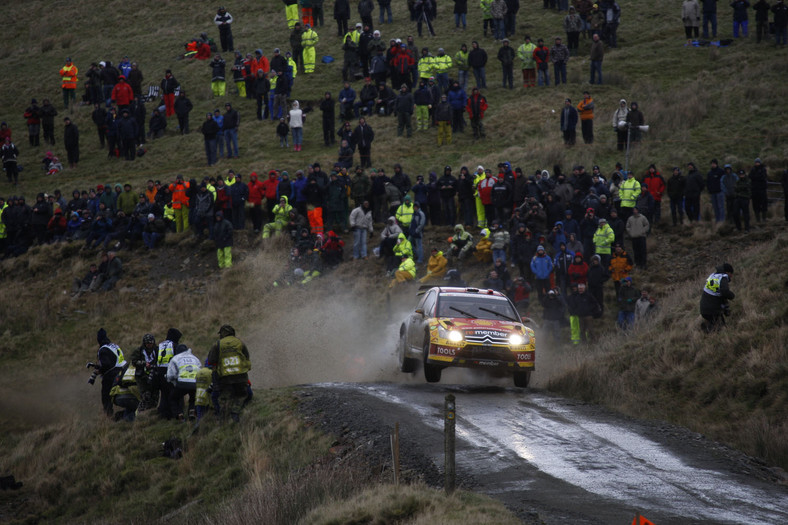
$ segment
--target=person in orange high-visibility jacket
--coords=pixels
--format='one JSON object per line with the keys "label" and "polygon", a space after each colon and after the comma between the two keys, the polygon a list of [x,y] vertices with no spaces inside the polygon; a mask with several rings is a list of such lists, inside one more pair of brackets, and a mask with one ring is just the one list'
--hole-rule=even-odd
{"label": "person in orange high-visibility jacket", "polygon": [[63,94],[64,106],[66,110],[69,108],[69,102],[76,102],[76,92],[78,80],[77,76],[78,72],[78,68],[72,63],[71,57],[68,57],[64,66],[61,68],[59,73],[62,78],[62,83],[61,85]]}
{"label": "person in orange high-visibility jacket", "polygon": [[175,183],[170,184],[169,188],[172,194],[172,204],[174,216],[174,221],[176,225],[176,232],[181,232],[189,229],[189,225],[188,215],[189,213],[189,199],[187,195],[187,191],[189,187],[189,183],[184,181],[182,175],[178,173]]}
{"label": "person in orange high-visibility jacket", "polygon": [[588,91],[583,91],[583,100],[576,106],[580,117],[583,137],[585,143],[589,144],[593,143],[593,128],[594,110],[595,104]]}

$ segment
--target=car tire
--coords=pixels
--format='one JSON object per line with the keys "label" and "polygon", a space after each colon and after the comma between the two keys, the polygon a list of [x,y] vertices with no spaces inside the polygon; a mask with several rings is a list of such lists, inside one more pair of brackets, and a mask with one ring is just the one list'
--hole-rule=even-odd
{"label": "car tire", "polygon": [[398,349],[398,353],[399,367],[400,371],[404,373],[410,373],[414,372],[418,363],[418,360],[411,358],[406,357],[406,334],[403,332],[400,337]]}
{"label": "car tire", "polygon": [[519,388],[527,388],[529,384],[531,372],[527,371],[528,372],[515,372],[513,376],[514,385]]}
{"label": "car tire", "polygon": [[424,345],[424,367],[423,365],[425,380],[429,383],[435,383],[440,382],[442,369],[441,367],[428,363],[429,350],[430,342],[428,338]]}

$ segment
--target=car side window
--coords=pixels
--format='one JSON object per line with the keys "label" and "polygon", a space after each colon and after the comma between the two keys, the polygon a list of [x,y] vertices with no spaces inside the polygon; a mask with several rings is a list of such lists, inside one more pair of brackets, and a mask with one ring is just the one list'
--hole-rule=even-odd
{"label": "car side window", "polygon": [[434,309],[437,297],[437,293],[433,292],[429,292],[427,295],[423,304],[423,310],[426,317],[431,317]]}

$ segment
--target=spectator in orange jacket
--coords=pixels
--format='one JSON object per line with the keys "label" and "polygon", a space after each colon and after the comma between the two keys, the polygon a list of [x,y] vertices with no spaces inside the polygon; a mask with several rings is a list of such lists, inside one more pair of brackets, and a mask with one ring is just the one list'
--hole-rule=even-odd
{"label": "spectator in orange jacket", "polygon": [[594,139],[593,132],[594,102],[588,91],[583,91],[583,100],[577,104],[577,108],[580,117],[582,134],[585,144],[592,144]]}
{"label": "spectator in orange jacket", "polygon": [[61,84],[65,109],[68,109],[70,101],[75,103],[76,99],[76,92],[78,80],[77,76],[78,72],[78,68],[73,64],[71,59],[69,56],[66,60],[65,65],[60,69],[59,73],[62,78],[62,84]]}
{"label": "spectator in orange jacket", "polygon": [[188,218],[189,208],[189,199],[187,195],[187,191],[191,185],[183,180],[183,175],[178,174],[174,183],[168,186],[172,194],[172,206],[174,214],[174,220],[176,227],[176,232],[181,232],[189,229],[189,222]]}

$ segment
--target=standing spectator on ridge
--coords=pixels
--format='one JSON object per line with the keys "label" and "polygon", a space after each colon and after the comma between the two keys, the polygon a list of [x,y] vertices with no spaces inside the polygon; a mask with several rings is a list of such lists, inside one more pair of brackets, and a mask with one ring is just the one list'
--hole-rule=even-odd
{"label": "standing spectator on ridge", "polygon": [[217,156],[216,152],[217,146],[217,136],[220,130],[219,126],[216,121],[213,120],[213,116],[209,111],[206,115],[206,119],[200,127],[200,131],[204,137],[204,144],[208,166],[212,166],[216,164],[217,160]]}
{"label": "standing spectator on ridge", "polygon": [[722,192],[724,194],[726,213],[727,222],[733,222],[733,214],[735,206],[735,188],[738,177],[733,171],[731,164],[725,164],[723,170],[723,175],[720,182],[721,182]]}
{"label": "standing spectator on ridge", "polygon": [[[628,133],[626,124],[629,111],[626,100],[622,98],[619,103],[619,107],[616,110],[613,115],[612,123],[614,131],[617,133],[617,147],[618,151],[624,151],[626,147]],[[620,123],[624,123],[624,125],[620,125]]]}
{"label": "standing spectator on ridge", "polygon": [[738,231],[741,231],[741,221],[743,218],[745,232],[749,233],[750,219],[750,202],[752,195],[752,188],[749,178],[744,170],[739,170],[734,192],[735,198],[735,204],[733,212],[734,222]]}
{"label": "standing spectator on ridge", "polygon": [[637,102],[632,102],[629,110],[627,114],[626,121],[629,127],[629,139],[631,145],[640,143],[641,139],[641,133],[640,126],[644,126],[645,122],[642,112],[639,110],[639,106]]}
{"label": "standing spectator on ridge", "polygon": [[653,206],[652,213],[653,219],[653,224],[657,224],[661,218],[661,201],[666,189],[666,184],[664,179],[661,174],[657,171],[655,165],[651,164],[648,169],[643,181],[643,185],[645,185],[650,195],[653,199]]}
{"label": "standing spectator on ridge", "polygon": [[226,112],[223,117],[222,128],[223,133],[226,144],[226,159],[238,158],[239,154],[238,149],[238,131],[240,124],[240,115],[238,111],[233,108],[228,101],[225,105]]}
{"label": "standing spectator on ridge", "polygon": [[577,56],[579,44],[579,37],[580,33],[583,29],[584,25],[582,18],[578,15],[574,6],[569,6],[568,14],[564,19],[563,25],[567,38],[567,46],[571,56]]}
{"label": "standing spectator on ridge", "polygon": [[126,363],[122,350],[118,345],[111,342],[105,329],[102,328],[97,331],[97,340],[99,347],[97,354],[97,373],[102,376],[101,385],[101,399],[103,408],[107,416],[112,416],[113,412],[113,406],[110,392],[114,384],[116,377]]}
{"label": "standing spectator on ridge", "polygon": [[181,90],[178,97],[174,103],[174,111],[178,120],[178,128],[181,134],[184,135],[189,134],[189,114],[193,108],[193,105],[189,98],[187,98],[185,91]]}
{"label": "standing spectator on ridge", "polygon": [[673,221],[673,226],[680,224],[684,224],[684,193],[687,187],[687,181],[681,173],[681,169],[677,166],[673,168],[673,173],[668,180],[667,186],[668,196],[670,199],[670,216]]}
{"label": "standing spectator on ridge", "polygon": [[604,45],[600,39],[598,34],[593,35],[593,41],[590,52],[590,84],[595,84],[595,79],[598,75],[598,84],[603,84],[602,68],[602,64],[604,57]]}
{"label": "standing spectator on ridge", "polygon": [[58,114],[56,110],[52,105],[48,99],[43,99],[41,108],[40,109],[40,113],[44,142],[55,146],[54,129],[54,117]]}
{"label": "standing spectator on ridge", "polygon": [[[467,0],[454,0],[454,8],[453,10],[455,22],[455,28],[460,30],[460,25],[462,22],[462,30],[464,31],[467,27]],[[381,18],[382,16],[382,6],[381,8]],[[386,1],[390,3],[390,0],[384,0]],[[379,0],[380,3],[383,0]],[[389,14],[390,12],[390,6],[389,8]],[[382,17],[381,22],[382,24]]]}
{"label": "standing spectator on ridge", "polygon": [[788,7],[784,2],[784,0],[779,0],[771,9],[774,15],[773,21],[775,32],[775,45],[779,45],[786,46],[788,29]]}
{"label": "standing spectator on ridge", "polygon": [[39,109],[36,99],[32,99],[31,104],[24,112],[23,116],[26,120],[26,123],[28,127],[29,146],[37,147],[39,146],[40,126],[40,118]]}
{"label": "standing spectator on ridge", "polygon": [[751,4],[746,0],[735,0],[730,3],[730,5],[733,9],[733,38],[739,38],[740,29],[744,37],[748,37],[748,10]]}
{"label": "standing spectator on ridge", "polygon": [[[577,108],[580,117],[582,134],[585,144],[592,144],[594,139],[593,128],[594,109],[595,105],[588,91],[583,91],[583,99],[578,103]],[[556,78],[556,86],[559,84],[558,80]]]}
{"label": "standing spectator on ridge", "polygon": [[481,95],[478,88],[474,87],[471,95],[468,99],[466,107],[472,126],[475,140],[476,139],[487,137],[484,131],[482,120],[483,122],[484,113],[487,109],[488,105],[485,97]]}
{"label": "standing spectator on ridge", "polygon": [[640,291],[632,287],[632,278],[628,276],[621,280],[621,286],[617,294],[617,299],[619,306],[617,321],[618,327],[624,331],[628,331],[634,326],[634,322],[636,303],[640,296]]}
{"label": "standing spectator on ridge", "polygon": [[485,68],[487,61],[487,54],[485,50],[479,47],[478,42],[473,41],[471,50],[468,54],[468,64],[473,70],[476,84],[476,88],[486,88],[486,75]]}
{"label": "standing spectator on ridge", "polygon": [[716,38],[717,34],[717,0],[702,0],[703,4],[702,11],[702,15],[703,30],[702,35],[704,39],[709,39],[709,25],[711,25],[712,32],[711,34],[712,38]]}
{"label": "standing spectator on ridge", "polygon": [[18,161],[19,151],[15,144],[12,142],[10,137],[6,137],[3,144],[0,147],[0,158],[2,158],[3,165],[3,169],[6,173],[9,183],[16,185],[18,184]]}
{"label": "standing spectator on ridge", "polygon": [[222,52],[233,52],[234,50],[232,30],[231,25],[233,22],[233,16],[223,7],[219,7],[213,21],[217,26],[219,30]]}
{"label": "standing spectator on ridge", "polygon": [[61,85],[64,104],[64,108],[68,110],[70,102],[76,102],[76,92],[78,80],[77,76],[78,72],[78,68],[72,63],[71,57],[67,57],[64,66],[61,68],[59,73],[62,79],[62,83]]}
{"label": "standing spectator on ridge", "polygon": [[496,42],[504,39],[506,35],[505,24],[505,20],[508,10],[507,3],[503,0],[493,0],[490,6],[490,11],[493,21],[493,34]]}
{"label": "standing spectator on ridge", "polygon": [[517,54],[522,63],[521,67],[523,79],[523,87],[526,88],[534,87],[536,84],[536,62],[533,53],[537,46],[532,43],[529,35],[525,35],[523,44],[518,49]]}
{"label": "standing spectator on ridge", "polygon": [[226,83],[225,79],[226,69],[226,63],[219,54],[216,54],[213,59],[209,64],[211,68],[211,88],[214,97],[224,97],[226,92]]}
{"label": "standing spectator on ridge", "polygon": [[213,237],[217,251],[217,257],[218,267],[221,269],[232,267],[233,226],[231,222],[224,217],[224,212],[220,210],[215,213],[215,223],[213,229]]}
{"label": "standing spectator on ridge", "polygon": [[337,25],[337,37],[343,37],[348,31],[348,21],[350,17],[350,7],[349,0],[336,0],[334,4],[333,17],[336,21]]}
{"label": "standing spectator on ridge", "polygon": [[171,70],[167,68],[165,75],[160,84],[160,88],[165,107],[165,113],[166,117],[172,116],[175,112],[175,92],[180,84],[172,74]]}
{"label": "standing spectator on ridge", "polygon": [[578,118],[578,111],[573,107],[569,98],[565,98],[565,105],[561,112],[560,119],[560,128],[563,133],[564,144],[568,146],[574,146],[576,139],[576,126]]}
{"label": "standing spectator on ridge", "polygon": [[685,207],[688,218],[690,222],[696,222],[700,220],[700,197],[706,186],[703,177],[692,162],[687,164],[688,173],[685,191]]}
{"label": "standing spectator on ridge", "polygon": [[555,86],[558,86],[562,83],[566,84],[566,68],[568,61],[570,58],[570,51],[566,46],[562,44],[561,38],[557,37],[555,40],[555,45],[551,48],[550,53],[551,61],[553,62],[554,72]]}
{"label": "standing spectator on ridge", "polygon": [[64,117],[64,145],[67,151],[67,156],[70,169],[71,168],[76,168],[79,161],[79,134],[78,127],[73,123],[69,117]]}
{"label": "standing spectator on ridge", "polygon": [[533,57],[535,61],[537,70],[537,82],[538,86],[550,86],[549,77],[549,71],[550,51],[544,44],[543,39],[537,39],[537,45],[534,49],[533,53]]}
{"label": "standing spectator on ridge", "polygon": [[503,87],[506,88],[508,82],[508,88],[513,90],[513,67],[515,56],[515,51],[510,45],[509,38],[504,38],[502,47],[499,48],[497,57],[500,62],[502,67]]}
{"label": "standing spectator on ridge", "polygon": [[[315,67],[315,59],[316,55],[315,48],[319,41],[319,37],[310,24],[306,24],[303,32],[301,36],[302,56],[302,63],[305,74],[309,74],[314,73]],[[294,69],[293,76],[295,77],[296,72]]]}
{"label": "standing spectator on ridge", "polygon": [[724,195],[722,187],[722,178],[725,173],[718,165],[717,159],[711,159],[711,168],[707,174],[706,186],[709,193],[712,206],[715,218],[715,222],[719,223],[725,221],[725,204]]}
{"label": "standing spectator on ridge", "polygon": [[360,159],[360,164],[362,168],[367,168],[371,167],[371,146],[375,136],[373,129],[368,125],[365,118],[361,117],[358,125],[352,133],[352,137],[353,143],[359,151]]}
{"label": "standing spectator on ridge", "polygon": [[700,6],[697,0],[684,0],[682,4],[681,15],[685,30],[685,36],[689,43],[693,36],[696,40],[699,36],[700,14]]}
{"label": "standing spectator on ridge", "polygon": [[768,196],[767,198],[768,178],[766,169],[763,165],[760,158],[756,158],[753,166],[749,174],[752,193],[752,205],[755,215],[756,221],[761,222],[766,220],[767,214]]}
{"label": "standing spectator on ridge", "polygon": [[641,214],[638,207],[633,207],[632,214],[627,221],[626,226],[626,231],[628,236],[632,242],[633,252],[635,265],[642,269],[647,269],[647,246],[646,237],[649,231],[650,225],[645,215]]}

